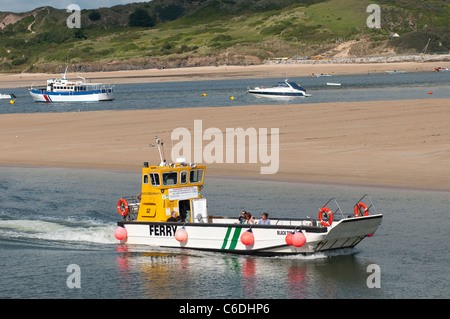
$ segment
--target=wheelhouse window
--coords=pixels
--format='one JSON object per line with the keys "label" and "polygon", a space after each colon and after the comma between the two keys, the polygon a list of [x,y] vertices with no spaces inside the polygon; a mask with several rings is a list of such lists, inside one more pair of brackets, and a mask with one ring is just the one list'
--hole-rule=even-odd
{"label": "wheelhouse window", "polygon": [[143,184],[148,184],[148,176],[149,175],[145,174],[143,176]]}
{"label": "wheelhouse window", "polygon": [[152,186],[160,186],[160,181],[159,174],[157,173],[149,173],[150,181]]}
{"label": "wheelhouse window", "polygon": [[176,185],[177,183],[178,176],[177,172],[164,172],[166,173],[162,173],[162,178],[164,187],[165,186],[169,186]]}
{"label": "wheelhouse window", "polygon": [[198,183],[202,182],[203,178],[203,169],[194,169],[190,171],[190,183]]}
{"label": "wheelhouse window", "polygon": [[180,174],[180,184],[186,184],[187,182],[187,171],[181,171]]}

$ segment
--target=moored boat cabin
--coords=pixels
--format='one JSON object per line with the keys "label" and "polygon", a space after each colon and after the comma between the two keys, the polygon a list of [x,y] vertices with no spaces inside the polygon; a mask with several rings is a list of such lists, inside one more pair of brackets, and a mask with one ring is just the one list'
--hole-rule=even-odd
{"label": "moored boat cabin", "polygon": [[109,85],[106,85],[98,83],[88,83],[81,81],[69,81],[64,78],[62,79],[51,79],[47,80],[47,86],[46,90],[49,92],[76,92],[99,91],[111,93],[113,88]]}

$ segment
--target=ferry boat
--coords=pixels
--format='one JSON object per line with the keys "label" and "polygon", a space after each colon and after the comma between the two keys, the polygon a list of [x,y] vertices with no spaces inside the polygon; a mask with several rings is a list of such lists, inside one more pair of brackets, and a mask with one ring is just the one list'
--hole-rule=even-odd
{"label": "ferry boat", "polygon": [[344,215],[335,199],[331,199],[318,210],[318,218],[287,218],[270,216],[270,225],[262,224],[244,224],[236,217],[215,216],[210,214],[206,199],[201,194],[204,185],[206,166],[187,163],[182,158],[174,163],[167,163],[161,154],[162,142],[156,137],[161,159],[160,165],[153,166],[144,161],[141,179],[141,193],[136,196],[120,198],[117,204],[117,210],[122,217],[114,233],[115,237],[123,243],[129,244],[148,245],[153,247],[201,250],[229,253],[267,256],[309,254],[331,250],[354,247],[365,238],[373,235],[381,223],[383,215],[376,212],[370,196],[366,195],[354,204],[354,212],[349,216]]}
{"label": "ferry boat", "polygon": [[248,92],[256,97],[261,98],[288,99],[291,99],[297,97],[306,97],[311,96],[311,94],[307,94],[305,89],[296,83],[286,79],[284,82],[280,82],[272,87],[271,88],[257,87],[248,90]]}
{"label": "ferry boat", "polygon": [[79,77],[84,81],[70,81],[66,79],[67,69],[60,79],[47,79],[47,87],[35,88],[32,87],[28,90],[35,102],[84,102],[105,101],[109,101],[113,100],[113,86],[99,83],[86,83],[86,79]]}

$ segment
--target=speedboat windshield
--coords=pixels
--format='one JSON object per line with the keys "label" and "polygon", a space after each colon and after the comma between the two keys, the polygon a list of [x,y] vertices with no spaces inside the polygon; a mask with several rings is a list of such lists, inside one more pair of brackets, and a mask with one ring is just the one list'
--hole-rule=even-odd
{"label": "speedboat windshield", "polygon": [[301,86],[294,82],[288,82],[291,87],[295,89],[299,89],[300,87]]}
{"label": "speedboat windshield", "polygon": [[303,88],[298,84],[294,82],[288,82],[291,87],[296,90],[307,91]]}
{"label": "speedboat windshield", "polygon": [[289,87],[289,85],[285,82],[278,82],[278,84],[273,87]]}

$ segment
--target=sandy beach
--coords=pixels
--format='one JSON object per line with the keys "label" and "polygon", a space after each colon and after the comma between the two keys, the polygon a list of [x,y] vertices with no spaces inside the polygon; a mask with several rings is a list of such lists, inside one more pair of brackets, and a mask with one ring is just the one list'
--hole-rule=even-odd
{"label": "sandy beach", "polygon": [[[216,66],[168,69],[129,70],[125,71],[81,73],[69,73],[67,77],[76,79],[78,75],[85,78],[92,82],[98,82],[110,84],[131,83],[144,83],[178,81],[212,80],[227,79],[252,78],[275,78],[286,77],[290,78],[307,76],[313,73],[318,74],[346,75],[351,74],[384,73],[391,70],[404,70],[408,72],[431,72],[437,67],[443,67],[450,68],[450,61],[442,61],[440,62],[406,62],[384,63],[363,63],[359,64],[355,63],[295,64],[269,64],[245,66]],[[47,79],[61,76],[61,74],[22,73],[18,74],[0,74],[0,88],[13,88],[20,87],[29,88],[32,84],[36,86],[45,84]]]}
{"label": "sandy beach", "polygon": [[[376,102],[327,103],[292,105],[259,105],[232,107],[125,111],[105,111],[68,113],[4,114],[0,116],[0,165],[17,166],[75,167],[139,172],[145,160],[153,164],[159,163],[158,149],[149,147],[156,135],[164,140],[166,157],[169,161],[171,149],[178,141],[171,141],[171,134],[175,128],[188,128],[193,134],[194,120],[201,120],[203,133],[207,128],[216,128],[225,134],[226,128],[256,128],[279,129],[279,166],[276,174],[260,175],[260,168],[266,165],[259,161],[250,165],[247,154],[245,163],[209,164],[207,174],[215,175],[291,181],[391,186],[450,190],[450,131],[448,110],[450,101],[445,99],[416,100]],[[202,145],[203,149],[210,141],[204,140]]]}

